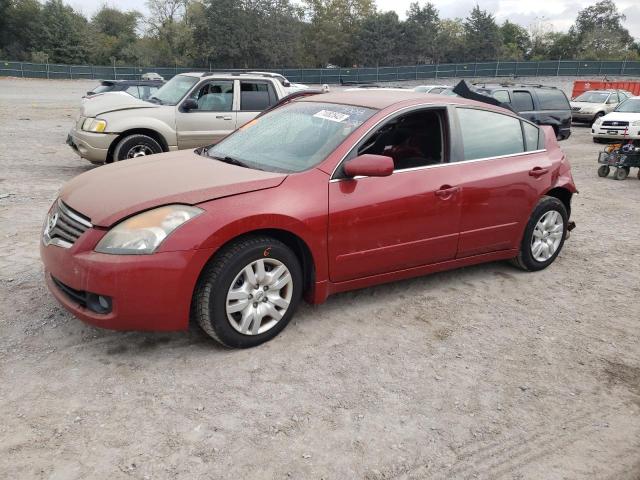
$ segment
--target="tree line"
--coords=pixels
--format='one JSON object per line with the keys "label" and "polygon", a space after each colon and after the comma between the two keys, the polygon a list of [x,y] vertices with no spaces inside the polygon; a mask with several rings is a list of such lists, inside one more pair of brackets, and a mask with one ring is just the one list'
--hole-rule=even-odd
{"label": "tree line", "polygon": [[640,59],[640,45],[623,25],[625,18],[612,0],[602,0],[578,12],[574,24],[567,32],[554,31],[548,24],[539,23],[525,27],[507,20],[500,24],[491,13],[475,5],[466,18],[444,19],[432,3],[412,3],[402,21],[394,11],[379,12],[373,0],[305,0],[301,3],[290,0],[147,0],[148,15],[134,11],[124,11],[105,5],[89,19],[60,0],[0,0],[0,57],[5,59],[70,64],[165,66],[199,66],[209,68],[293,68],[337,66],[383,66],[503,60],[583,59],[587,60]]}

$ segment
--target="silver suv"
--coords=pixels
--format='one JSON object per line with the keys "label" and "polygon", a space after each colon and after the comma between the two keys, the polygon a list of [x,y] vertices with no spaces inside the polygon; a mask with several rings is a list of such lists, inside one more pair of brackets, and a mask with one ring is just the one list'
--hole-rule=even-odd
{"label": "silver suv", "polygon": [[625,92],[621,90],[589,90],[574,98],[571,102],[572,117],[573,121],[593,123],[600,118],[614,110],[618,104],[627,99],[629,95]]}
{"label": "silver suv", "polygon": [[100,164],[163,152],[214,144],[277,102],[288,93],[282,82],[271,74],[199,73],[188,73],[175,76],[146,101],[140,100],[122,92],[108,93],[88,99],[83,103],[75,127],[69,132],[67,143],[82,157],[96,164]]}

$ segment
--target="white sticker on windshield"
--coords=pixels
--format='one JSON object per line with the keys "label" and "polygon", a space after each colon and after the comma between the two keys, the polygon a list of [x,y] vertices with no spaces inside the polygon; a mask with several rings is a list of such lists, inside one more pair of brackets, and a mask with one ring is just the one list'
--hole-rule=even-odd
{"label": "white sticker on windshield", "polygon": [[336,122],[343,122],[350,117],[348,115],[334,111],[326,110],[322,110],[313,115],[315,117],[324,119]]}

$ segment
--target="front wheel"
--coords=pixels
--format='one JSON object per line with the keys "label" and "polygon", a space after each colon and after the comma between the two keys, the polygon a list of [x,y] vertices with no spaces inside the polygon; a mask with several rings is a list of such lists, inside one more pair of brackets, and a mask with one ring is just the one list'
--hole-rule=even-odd
{"label": "front wheel", "polygon": [[160,144],[153,138],[147,135],[139,134],[133,134],[122,138],[118,143],[114,151],[113,156],[114,161],[119,161],[161,153],[163,150]]}
{"label": "front wheel", "polygon": [[517,266],[528,271],[535,271],[544,269],[554,261],[562,249],[566,236],[568,224],[568,216],[565,206],[561,201],[554,197],[544,196],[538,203],[533,212],[526,227],[519,254],[512,262]]}
{"label": "front wheel", "polygon": [[202,274],[195,291],[193,301],[193,315],[206,333],[221,344],[229,347],[244,348],[256,346],[273,338],[288,325],[301,298],[303,278],[299,260],[287,246],[278,240],[264,236],[251,236],[234,242],[223,248],[209,263]]}
{"label": "front wheel", "polygon": [[630,170],[626,167],[617,167],[614,173],[614,178],[617,180],[622,180],[626,179],[628,175]]}
{"label": "front wheel", "polygon": [[609,175],[610,171],[610,167],[607,165],[601,165],[598,169],[598,171],[597,172],[599,177],[606,177]]}

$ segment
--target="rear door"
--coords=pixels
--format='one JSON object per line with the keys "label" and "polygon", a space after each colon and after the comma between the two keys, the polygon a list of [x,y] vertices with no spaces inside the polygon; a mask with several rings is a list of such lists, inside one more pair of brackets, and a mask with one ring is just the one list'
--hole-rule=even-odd
{"label": "rear door", "polygon": [[[211,79],[199,84],[176,108],[176,125],[178,144],[178,149],[194,148],[216,143],[236,129],[237,114],[234,110],[234,79]],[[196,109],[188,110],[184,108],[185,99],[194,99],[198,105]]]}
{"label": "rear door", "polygon": [[272,81],[266,80],[240,80],[237,98],[238,109],[237,116],[237,126],[238,128],[253,119],[260,113],[278,102],[278,98]]}
{"label": "rear door", "polygon": [[543,142],[539,128],[516,117],[486,110],[458,106],[457,111],[459,141],[463,146],[464,154],[460,161],[461,189],[461,219],[457,258],[459,258],[517,248],[520,241],[520,235],[539,196],[551,185],[551,162],[542,146]]}
{"label": "rear door", "polygon": [[533,90],[537,98],[538,104],[538,119],[535,123],[543,125],[549,125],[553,127],[557,135],[563,138],[567,138],[570,133],[572,117],[570,104],[566,96],[561,90],[553,88],[535,88]]}

